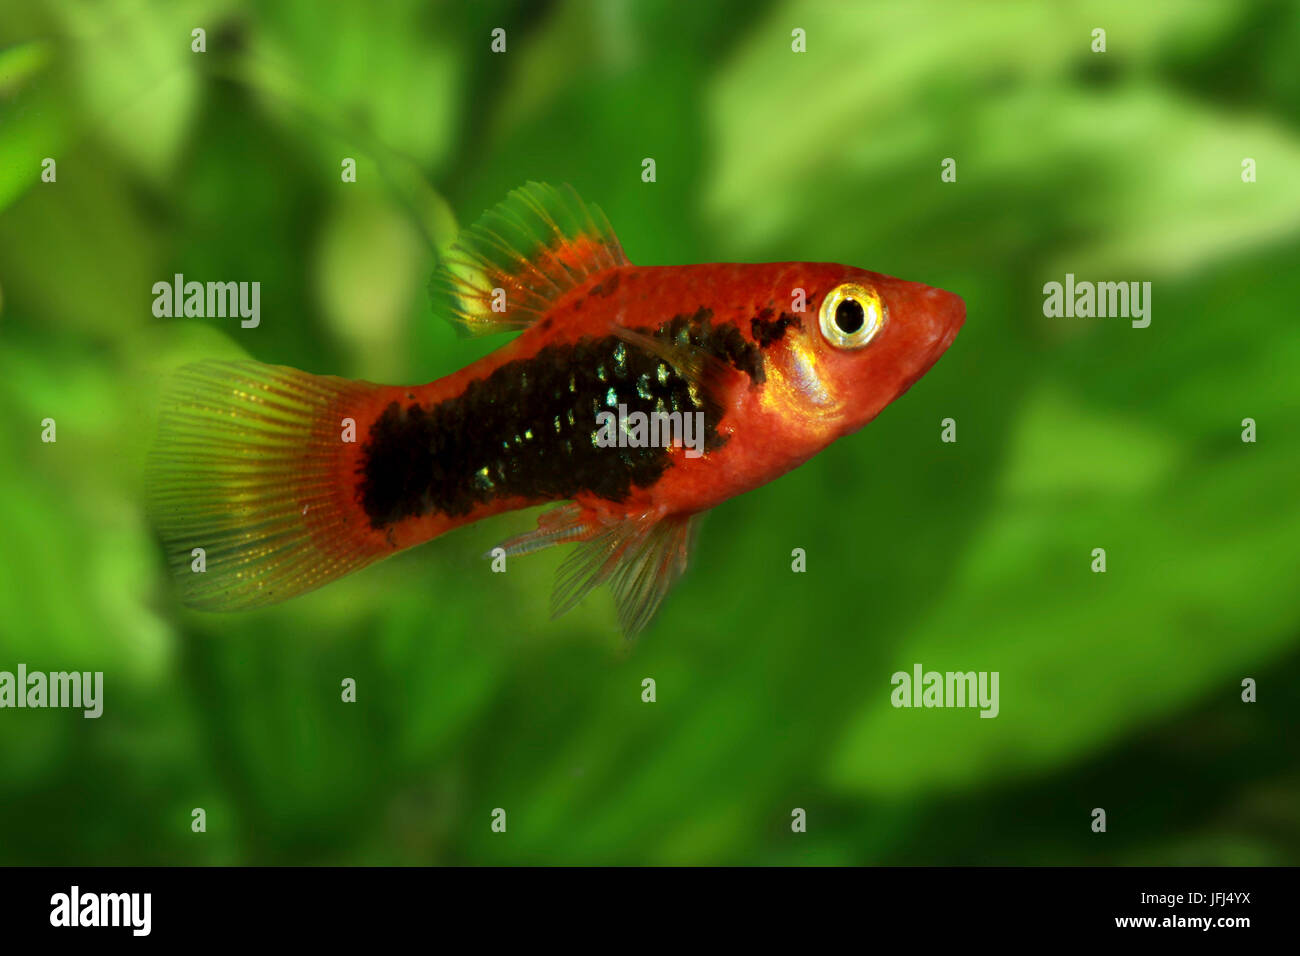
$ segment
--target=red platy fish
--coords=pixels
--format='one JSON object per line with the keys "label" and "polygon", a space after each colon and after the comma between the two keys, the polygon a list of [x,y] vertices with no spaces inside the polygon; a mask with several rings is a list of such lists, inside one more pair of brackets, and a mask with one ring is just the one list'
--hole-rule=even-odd
{"label": "red platy fish", "polygon": [[507,345],[455,373],[422,386],[384,386],[249,362],[203,362],[180,369],[167,393],[148,475],[150,509],[187,604],[207,610],[241,610],[285,600],[462,525],[508,511],[556,502],[531,531],[501,544],[511,557],[564,542],[580,545],[560,566],[552,610],[562,614],[601,582],[611,586],[625,632],[643,629],[686,566],[695,527],[704,511],[795,468],[837,439],[860,429],[922,376],[949,346],[965,319],[964,301],[948,292],[848,266],[819,263],[723,264],[647,267],[630,264],[606,218],[571,190],[532,184],[515,192],[459,237],[433,283],[450,317],[471,333],[522,329]]}

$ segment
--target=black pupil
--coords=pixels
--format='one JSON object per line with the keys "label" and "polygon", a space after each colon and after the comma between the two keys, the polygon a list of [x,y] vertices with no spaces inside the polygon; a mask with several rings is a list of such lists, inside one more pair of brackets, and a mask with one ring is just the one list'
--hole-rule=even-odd
{"label": "black pupil", "polygon": [[845,299],[837,305],[835,317],[836,323],[840,330],[846,334],[853,334],[862,328],[865,319],[863,307],[860,303],[852,299]]}

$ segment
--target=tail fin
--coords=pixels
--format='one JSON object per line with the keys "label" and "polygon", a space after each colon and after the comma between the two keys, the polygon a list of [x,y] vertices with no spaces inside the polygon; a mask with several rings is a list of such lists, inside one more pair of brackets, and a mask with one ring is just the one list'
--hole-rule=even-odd
{"label": "tail fin", "polygon": [[164,395],[155,445],[147,467],[146,485],[149,513],[163,541],[169,565],[178,578],[185,603],[209,611],[243,610],[274,603],[315,588],[392,552],[364,520],[353,497],[356,444],[343,442],[343,423],[379,386],[248,361],[226,362],[207,361],[183,367],[174,377]]}

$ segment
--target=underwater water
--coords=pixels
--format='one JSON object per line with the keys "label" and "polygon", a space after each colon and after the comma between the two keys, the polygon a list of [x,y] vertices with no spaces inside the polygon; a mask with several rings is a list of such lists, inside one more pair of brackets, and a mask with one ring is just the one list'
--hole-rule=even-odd
{"label": "underwater water", "polygon": [[[914,864],[1293,864],[1300,859],[1300,493],[1300,322],[1300,10],[1292,3],[526,3],[322,5],[305,2],[5,4],[0,22],[0,671],[102,673],[99,717],[74,709],[0,707],[0,864]],[[199,357],[244,358],[381,383],[429,382],[491,352],[504,338],[464,339],[432,309],[426,288],[440,247],[523,182],[569,183],[605,211],[633,263],[839,261],[954,291],[966,300],[967,322],[945,357],[876,420],[784,477],[724,503],[704,517],[691,568],[635,643],[621,637],[605,590],[553,621],[548,598],[562,549],[519,558],[495,575],[483,552],[535,524],[532,511],[487,518],[284,604],[236,615],[195,612],[182,606],[144,509],[142,472],[164,370]],[[259,283],[258,318],[156,316],[154,285],[174,278]],[[997,675],[997,708],[901,706],[895,694],[919,670]],[[1063,314],[1047,285],[1124,282],[1129,315]]]}

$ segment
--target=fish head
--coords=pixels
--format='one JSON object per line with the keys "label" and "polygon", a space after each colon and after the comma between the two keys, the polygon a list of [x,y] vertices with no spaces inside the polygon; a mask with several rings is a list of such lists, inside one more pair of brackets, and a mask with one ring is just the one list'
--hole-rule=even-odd
{"label": "fish head", "polygon": [[965,320],[965,304],[959,296],[937,288],[847,266],[807,264],[798,280],[808,292],[805,311],[795,315],[800,325],[767,352],[767,371],[774,387],[768,401],[779,403],[783,414],[831,440],[860,429],[929,370],[953,341]]}

